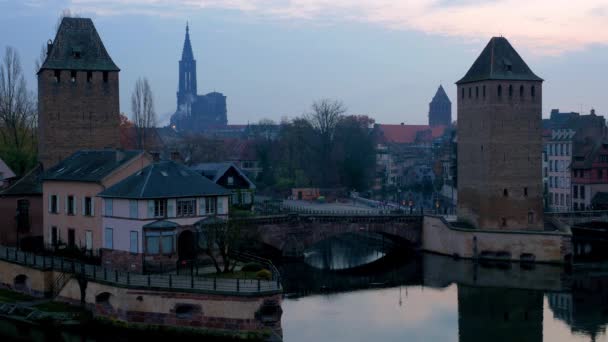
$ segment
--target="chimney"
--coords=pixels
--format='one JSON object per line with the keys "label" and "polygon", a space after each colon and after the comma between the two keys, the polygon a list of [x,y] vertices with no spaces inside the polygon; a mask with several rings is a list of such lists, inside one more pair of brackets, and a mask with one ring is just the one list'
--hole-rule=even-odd
{"label": "chimney", "polygon": [[152,157],[154,163],[155,162],[159,162],[160,160],[160,152],[156,151],[151,151],[150,153]]}
{"label": "chimney", "polygon": [[595,109],[591,109],[590,114],[594,116],[595,116]]}
{"label": "chimney", "polygon": [[170,158],[172,161],[179,162],[181,163],[182,161],[181,156],[179,152],[180,151],[175,150],[173,151],[171,151]]}

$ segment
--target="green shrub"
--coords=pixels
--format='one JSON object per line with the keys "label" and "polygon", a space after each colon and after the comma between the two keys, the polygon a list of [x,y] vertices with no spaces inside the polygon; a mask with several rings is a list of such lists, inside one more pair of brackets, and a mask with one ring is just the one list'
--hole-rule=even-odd
{"label": "green shrub", "polygon": [[257,272],[263,270],[264,268],[263,266],[259,264],[254,262],[252,262],[245,264],[241,269],[241,271],[246,272]]}
{"label": "green shrub", "polygon": [[272,280],[272,274],[269,270],[265,269],[262,269],[256,273],[256,277],[257,279],[266,280]]}

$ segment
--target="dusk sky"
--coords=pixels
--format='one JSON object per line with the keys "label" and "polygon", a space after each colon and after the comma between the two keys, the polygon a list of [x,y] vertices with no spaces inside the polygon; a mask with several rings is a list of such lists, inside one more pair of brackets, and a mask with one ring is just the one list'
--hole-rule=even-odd
{"label": "dusk sky", "polygon": [[57,18],[64,8],[83,17],[92,17],[109,53],[121,70],[121,111],[130,115],[130,95],[136,79],[141,76],[148,77],[154,92],[160,124],[166,124],[176,105],[177,70],[183,44],[186,21],[190,22],[191,39],[197,64],[199,94],[217,90],[227,95],[229,124],[253,122],[265,117],[278,121],[283,117],[293,117],[308,111],[312,101],[321,98],[342,99],[351,114],[368,114],[383,123],[423,124],[427,122],[428,104],[441,82],[453,102],[453,115],[456,116],[455,81],[462,77],[492,36],[502,35],[509,39],[535,73],[545,79],[543,116],[548,116],[551,108],[588,113],[593,106],[599,114],[608,115],[606,80],[608,73],[608,0],[573,1],[569,0],[495,0],[491,1],[451,0],[172,0],[0,0],[0,49],[10,44],[20,53],[29,88],[36,90],[34,63],[46,41],[53,38]]}

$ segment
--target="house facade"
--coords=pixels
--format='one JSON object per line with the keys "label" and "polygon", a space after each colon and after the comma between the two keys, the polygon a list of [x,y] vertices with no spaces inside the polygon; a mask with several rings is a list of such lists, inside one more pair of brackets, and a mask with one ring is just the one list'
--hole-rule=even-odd
{"label": "house facade", "polygon": [[233,163],[228,162],[222,163],[203,163],[192,166],[191,169],[199,173],[220,186],[231,191],[230,200],[230,205],[241,208],[248,209],[253,205],[256,186],[246,174],[246,173]]}
{"label": "house facade", "polygon": [[196,258],[195,252],[198,246],[200,226],[209,220],[228,219],[230,192],[196,172],[174,161],[162,161],[152,164],[102,192],[98,196],[99,202],[103,202],[102,221],[103,232],[102,243],[102,263],[106,267],[134,272],[141,272],[145,269],[158,268],[173,268],[178,260],[186,260]]}
{"label": "house facade", "polygon": [[576,156],[572,164],[572,182],[571,186],[572,198],[572,210],[578,211],[587,210],[595,210],[599,203],[594,206],[593,200],[599,201],[599,197],[596,199],[596,194],[608,192],[608,141],[604,140],[599,142],[588,142],[588,148],[580,148],[582,156]]}
{"label": "house facade", "polygon": [[0,226],[0,244],[7,246],[16,246],[22,249],[35,251],[42,247],[43,225],[43,202],[41,176],[43,168],[39,165],[0,193],[0,215],[4,220]]}
{"label": "house facade", "polygon": [[548,202],[549,210],[557,212],[568,211],[571,207],[571,177],[570,166],[572,162],[572,154],[576,130],[568,128],[561,128],[552,131],[552,137],[547,146],[548,154]]}
{"label": "house facade", "polygon": [[105,150],[83,150],[75,153],[44,173],[42,180],[44,219],[44,244],[49,249],[68,248],[90,251],[98,251],[102,246],[102,202],[95,198],[97,194],[151,163],[151,157],[146,153],[139,151]]}

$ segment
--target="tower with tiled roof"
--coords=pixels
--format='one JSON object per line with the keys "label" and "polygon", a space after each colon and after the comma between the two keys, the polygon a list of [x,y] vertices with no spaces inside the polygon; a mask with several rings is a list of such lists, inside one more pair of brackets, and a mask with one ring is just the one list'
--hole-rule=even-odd
{"label": "tower with tiled roof", "polygon": [[109,55],[91,19],[87,18],[73,18],[65,17],[61,22],[54,41],[49,42],[47,56],[38,73],[38,103],[39,159],[46,170],[78,150],[85,149],[114,148],[119,146],[119,69]]}
{"label": "tower with tiled roof", "polygon": [[429,124],[431,127],[442,126],[450,126],[452,118],[451,111],[451,102],[441,84],[429,105]]}
{"label": "tower with tiled roof", "polygon": [[460,220],[465,221],[480,229],[513,230],[543,230],[542,171],[541,159],[542,143],[541,127],[542,99],[542,79],[535,75],[507,40],[503,37],[493,37],[463,78],[457,82],[458,138],[458,215]]}

